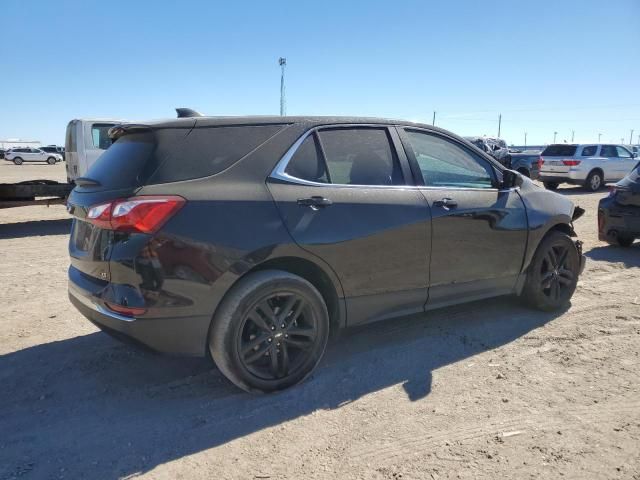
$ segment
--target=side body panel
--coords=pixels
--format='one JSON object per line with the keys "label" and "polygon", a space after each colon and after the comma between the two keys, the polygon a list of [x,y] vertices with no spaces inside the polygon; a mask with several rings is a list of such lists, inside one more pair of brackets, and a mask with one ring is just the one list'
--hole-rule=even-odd
{"label": "side body panel", "polygon": [[[400,187],[332,186],[309,186],[270,180],[268,185],[281,213],[284,223],[294,239],[304,249],[327,262],[336,273],[343,287],[347,303],[348,324],[353,325],[397,315],[422,311],[427,296],[428,274],[428,259],[430,247],[430,210],[425,200],[416,189]],[[315,210],[298,204],[296,200],[320,195],[331,200],[332,205]]]}

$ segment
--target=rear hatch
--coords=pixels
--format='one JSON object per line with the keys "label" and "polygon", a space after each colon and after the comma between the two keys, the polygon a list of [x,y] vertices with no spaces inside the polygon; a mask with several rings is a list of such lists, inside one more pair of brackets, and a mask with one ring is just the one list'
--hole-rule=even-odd
{"label": "rear hatch", "polygon": [[580,162],[574,159],[577,149],[577,145],[557,144],[547,146],[542,152],[541,155],[542,162],[541,173],[568,173],[571,167],[576,165]]}
{"label": "rear hatch", "polygon": [[114,143],[95,163],[85,177],[76,178],[76,186],[68,199],[68,211],[74,217],[69,246],[72,268],[100,284],[110,280],[109,260],[114,242],[115,231],[104,228],[87,218],[91,208],[118,199],[132,196],[142,183],[145,170],[150,163],[156,146],[155,135],[150,130],[124,136]]}

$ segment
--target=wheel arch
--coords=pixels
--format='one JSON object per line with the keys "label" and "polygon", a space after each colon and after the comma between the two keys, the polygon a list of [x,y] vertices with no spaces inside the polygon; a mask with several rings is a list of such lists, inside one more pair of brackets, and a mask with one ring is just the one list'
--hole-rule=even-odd
{"label": "wheel arch", "polygon": [[325,301],[329,315],[331,330],[342,328],[346,325],[346,314],[343,296],[341,292],[341,288],[324,269],[309,259],[292,256],[284,256],[267,260],[255,266],[244,274],[244,276],[254,272],[271,269],[285,271],[303,278],[312,284],[320,293]]}
{"label": "wheel arch", "polygon": [[542,241],[548,236],[550,232],[557,231],[564,233],[571,237],[578,237],[572,225],[570,217],[562,215],[555,218],[541,228],[535,231],[535,233],[529,237],[529,243],[523,264],[522,273],[525,274],[530,265],[534,255]]}
{"label": "wheel arch", "polygon": [[599,173],[601,176],[604,185],[605,179],[604,172],[602,168],[600,167],[592,167],[586,177],[588,179],[591,174],[595,172]]}

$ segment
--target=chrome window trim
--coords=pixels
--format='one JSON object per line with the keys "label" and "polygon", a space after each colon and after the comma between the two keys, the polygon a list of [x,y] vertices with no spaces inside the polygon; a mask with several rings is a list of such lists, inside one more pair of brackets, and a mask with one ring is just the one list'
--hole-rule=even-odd
{"label": "chrome window trim", "polygon": [[519,188],[501,190],[494,188],[456,187],[443,186],[439,187],[419,185],[358,185],[314,182],[289,175],[285,171],[289,162],[303,142],[311,135],[320,130],[334,127],[341,128],[375,127],[387,129],[395,125],[379,124],[337,124],[333,125],[325,125],[314,127],[303,133],[284,154],[278,162],[268,178],[270,178],[287,182],[299,185],[330,188],[334,187],[343,188],[390,189],[396,190],[401,189],[448,190],[475,191],[484,191],[505,192],[517,190]]}

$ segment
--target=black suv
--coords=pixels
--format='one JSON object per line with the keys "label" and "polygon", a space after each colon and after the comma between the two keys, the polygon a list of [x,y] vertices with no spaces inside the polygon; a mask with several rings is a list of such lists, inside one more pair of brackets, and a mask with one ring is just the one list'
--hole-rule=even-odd
{"label": "black suv", "polygon": [[540,188],[455,135],[428,125],[379,119],[304,117],[270,117],[214,118],[200,117],[115,127],[109,132],[114,142],[83,178],[78,178],[67,206],[74,219],[70,242],[69,295],[73,304],[90,320],[105,331],[132,338],[163,352],[202,355],[209,351],[222,373],[246,391],[265,392],[282,389],[302,381],[318,365],[331,330],[494,296],[516,294],[538,309],[552,310],[569,303],[584,263],[579,242],[572,241],[572,222],[581,212],[567,198]]}

